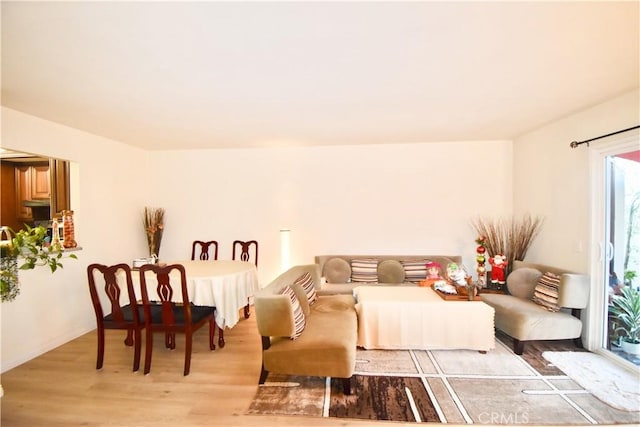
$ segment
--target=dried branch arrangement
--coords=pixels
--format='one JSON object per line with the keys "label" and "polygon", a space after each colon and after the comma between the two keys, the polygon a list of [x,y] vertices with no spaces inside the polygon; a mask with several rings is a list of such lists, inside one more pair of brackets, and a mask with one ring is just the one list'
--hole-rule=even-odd
{"label": "dried branch arrangement", "polygon": [[164,218],[165,210],[162,208],[155,208],[145,207],[144,212],[144,219],[143,217],[145,231],[149,248],[149,255],[158,257],[164,228]]}
{"label": "dried branch arrangement", "polygon": [[511,217],[506,219],[502,218],[496,219],[479,218],[472,220],[471,224],[479,236],[484,236],[486,248],[488,253],[491,257],[497,254],[503,254],[507,256],[509,266],[512,266],[514,260],[523,260],[533,240],[539,232],[543,222],[543,218],[539,217],[533,217],[529,214],[525,214],[520,218]]}

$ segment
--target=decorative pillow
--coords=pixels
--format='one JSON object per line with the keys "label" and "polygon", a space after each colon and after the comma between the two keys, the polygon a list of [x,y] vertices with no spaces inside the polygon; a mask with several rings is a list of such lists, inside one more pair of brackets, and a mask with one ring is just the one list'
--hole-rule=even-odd
{"label": "decorative pillow", "polygon": [[293,334],[290,338],[295,340],[301,335],[306,325],[306,320],[298,299],[296,295],[294,290],[289,286],[285,286],[279,293],[289,297],[291,302],[294,317]]}
{"label": "decorative pillow", "polygon": [[429,260],[406,260],[401,262],[405,272],[405,282],[419,282],[426,278],[426,265]]}
{"label": "decorative pillow", "polygon": [[324,264],[322,273],[328,283],[345,283],[349,282],[352,273],[350,264],[345,260],[341,258],[335,257],[330,259]]}
{"label": "decorative pillow", "polygon": [[351,262],[351,282],[378,282],[378,277],[377,272],[378,260],[374,259],[353,259]]}
{"label": "decorative pillow", "polygon": [[514,296],[526,299],[533,299],[535,287],[542,274],[542,272],[534,268],[526,267],[513,270],[508,276],[506,280],[509,293]]}
{"label": "decorative pillow", "polygon": [[294,284],[301,286],[305,293],[307,298],[308,303],[311,307],[318,299],[316,290],[310,273],[306,272],[295,280]]}
{"label": "decorative pillow", "polygon": [[403,283],[405,276],[404,268],[400,262],[396,260],[383,260],[378,264],[377,268],[378,282],[383,283]]}
{"label": "decorative pillow", "polygon": [[558,301],[558,292],[560,280],[560,276],[557,275],[550,272],[546,272],[540,277],[534,291],[533,301],[542,306],[549,311],[559,311],[560,308],[557,303]]}

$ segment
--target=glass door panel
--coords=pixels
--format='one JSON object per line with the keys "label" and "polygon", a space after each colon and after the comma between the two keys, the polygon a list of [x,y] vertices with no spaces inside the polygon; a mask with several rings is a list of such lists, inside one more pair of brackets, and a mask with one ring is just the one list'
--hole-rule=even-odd
{"label": "glass door panel", "polygon": [[631,353],[622,343],[625,332],[619,328],[623,325],[617,315],[610,310],[614,296],[621,294],[624,287],[630,287],[636,290],[640,288],[640,222],[640,149],[606,156],[605,160],[606,182],[605,190],[606,218],[605,228],[604,269],[607,285],[605,289],[603,315],[605,324],[603,330],[603,347],[620,357],[640,366],[640,355]]}

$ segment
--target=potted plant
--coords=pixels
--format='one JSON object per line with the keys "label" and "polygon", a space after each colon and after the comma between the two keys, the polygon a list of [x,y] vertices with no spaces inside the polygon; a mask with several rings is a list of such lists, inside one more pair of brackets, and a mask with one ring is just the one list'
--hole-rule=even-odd
{"label": "potted plant", "polygon": [[[26,270],[33,269],[39,266],[48,266],[52,273],[63,266],[61,262],[63,257],[77,259],[76,254],[65,254],[61,245],[49,244],[46,227],[41,226],[27,227],[15,234],[9,227],[2,227],[0,235],[6,237],[0,244],[0,258],[1,262],[0,273],[0,298],[2,302],[11,301],[16,298],[19,293],[19,285],[18,270]],[[18,268],[18,258],[24,261]]]}
{"label": "potted plant", "polygon": [[628,286],[632,286],[634,280],[637,276],[637,272],[632,270],[628,270],[624,272],[624,284]]}
{"label": "potted plant", "polygon": [[615,315],[617,321],[622,325],[615,330],[624,332],[624,335],[620,337],[622,350],[630,354],[640,354],[640,292],[629,286],[622,287],[621,295],[614,295],[612,298],[612,304],[610,308],[611,313]]}

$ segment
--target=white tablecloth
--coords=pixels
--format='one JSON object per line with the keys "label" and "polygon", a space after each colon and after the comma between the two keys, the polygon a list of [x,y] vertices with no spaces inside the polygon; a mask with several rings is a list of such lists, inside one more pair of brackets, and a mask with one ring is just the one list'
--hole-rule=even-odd
{"label": "white tablecloth", "polygon": [[495,347],[494,318],[494,309],[481,301],[445,301],[429,287],[391,286],[363,286],[353,289],[357,301],[356,308],[358,315],[358,345],[368,349],[470,349],[487,351]]}
{"label": "white tablecloth", "polygon": [[[168,264],[182,264],[185,268],[189,298],[194,305],[216,307],[216,322],[219,327],[226,327],[230,328],[236,325],[240,318],[239,310],[248,304],[248,300],[258,288],[257,270],[254,264],[250,262],[225,260],[189,261],[182,261],[168,262]],[[150,298],[157,284],[154,273],[147,272],[146,280],[149,291]],[[140,279],[138,271],[132,271],[132,279],[136,296],[140,299]],[[172,298],[173,302],[182,302],[182,295],[179,287],[175,290]],[[179,279],[172,283],[180,285]],[[127,299],[126,294],[120,297]]]}

